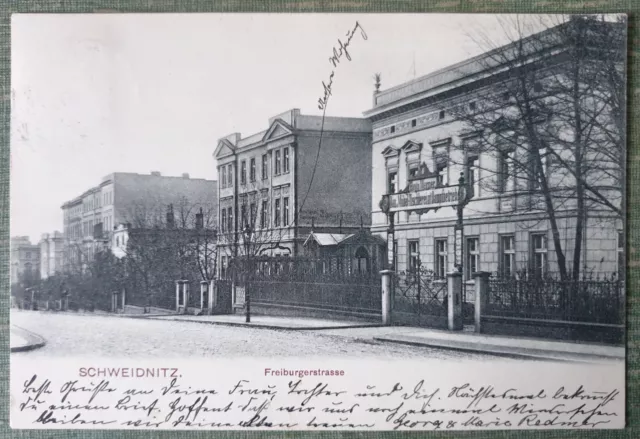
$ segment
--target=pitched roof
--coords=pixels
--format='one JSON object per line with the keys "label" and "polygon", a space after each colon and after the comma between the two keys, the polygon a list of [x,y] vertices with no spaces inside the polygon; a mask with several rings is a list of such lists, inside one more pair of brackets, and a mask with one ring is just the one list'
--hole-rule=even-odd
{"label": "pitched roof", "polygon": [[320,246],[329,246],[336,245],[354,235],[352,234],[345,234],[323,233],[318,233],[312,232],[304,243],[303,245],[307,245],[308,241],[312,239],[316,241]]}

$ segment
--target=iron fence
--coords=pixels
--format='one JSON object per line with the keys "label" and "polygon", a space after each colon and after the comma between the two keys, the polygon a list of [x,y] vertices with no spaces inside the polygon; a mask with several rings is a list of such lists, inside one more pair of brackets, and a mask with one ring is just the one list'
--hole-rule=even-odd
{"label": "iron fence", "polygon": [[274,257],[257,257],[252,259],[236,262],[235,280],[238,286],[248,288],[252,303],[257,303],[305,307],[353,312],[374,313],[381,313],[381,278],[378,273],[365,271],[360,272],[343,269],[338,259],[321,259]]}
{"label": "iron fence", "polygon": [[548,278],[537,279],[489,278],[489,293],[485,305],[485,314],[495,316],[592,323],[612,324],[619,325],[624,324],[625,289],[623,280],[615,278],[601,279],[561,280]]}

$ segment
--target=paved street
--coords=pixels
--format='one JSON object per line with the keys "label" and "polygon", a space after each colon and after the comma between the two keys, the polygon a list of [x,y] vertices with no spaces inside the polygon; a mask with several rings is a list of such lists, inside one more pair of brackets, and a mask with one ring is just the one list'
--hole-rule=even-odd
{"label": "paved street", "polygon": [[327,333],[320,331],[287,331],[203,324],[190,322],[138,319],[110,316],[63,314],[26,311],[11,311],[11,324],[43,336],[48,341],[44,347],[28,353],[17,353],[12,355],[27,355],[31,357],[76,356],[82,355],[118,357],[177,357],[252,356],[257,357],[280,356],[300,356],[309,357],[318,356],[373,357],[394,359],[407,358],[492,360],[497,357],[429,348],[389,344],[356,338],[360,332],[351,333],[347,330],[333,330]]}

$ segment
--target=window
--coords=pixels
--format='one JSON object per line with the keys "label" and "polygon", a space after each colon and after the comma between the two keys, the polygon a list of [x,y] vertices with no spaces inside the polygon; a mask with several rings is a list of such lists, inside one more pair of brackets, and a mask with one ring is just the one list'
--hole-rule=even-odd
{"label": "window", "polygon": [[233,212],[232,207],[228,207],[227,211],[228,231],[234,231],[235,229],[235,224],[233,218]]}
{"label": "window", "polygon": [[445,118],[445,110],[441,110],[439,114],[439,119],[441,120]]}
{"label": "window", "polygon": [[287,226],[289,223],[289,197],[284,197],[283,200],[283,207],[282,218],[283,226]]}
{"label": "window", "polygon": [[251,203],[250,208],[250,226],[253,230],[255,228],[256,222],[257,207],[255,203]]}
{"label": "window", "polygon": [[410,163],[409,166],[408,175],[410,179],[413,178],[417,177],[419,173],[419,164],[417,163]]}
{"label": "window", "polygon": [[262,179],[264,180],[268,178],[267,169],[267,165],[268,159],[267,154],[263,154],[265,155],[262,155],[262,167],[261,171]]}
{"label": "window", "polygon": [[226,166],[222,166],[220,169],[220,173],[221,187],[224,188],[227,186],[226,171]]}
{"label": "window", "polygon": [[476,109],[476,103],[477,102],[473,101],[469,103],[469,107],[470,111],[475,111]]}
{"label": "window", "polygon": [[220,273],[222,278],[226,278],[227,259],[227,257],[225,256],[221,256],[220,269]]}
{"label": "window", "polygon": [[469,195],[471,197],[475,196],[479,194],[479,180],[478,157],[476,156],[469,156],[467,159],[467,186],[471,192]]}
{"label": "window", "polygon": [[504,92],[502,95],[502,100],[505,101],[509,101],[510,97],[510,93],[508,92]]}
{"label": "window", "polygon": [[472,275],[479,270],[479,240],[476,236],[472,238],[466,238],[466,256],[467,254],[466,267],[466,280],[472,279]]}
{"label": "window", "polygon": [[396,193],[397,185],[397,171],[395,170],[393,171],[389,171],[388,174],[388,193],[391,194]]}
{"label": "window", "polygon": [[416,119],[412,119],[411,124],[412,127],[416,127],[417,123]]}
{"label": "window", "polygon": [[541,167],[536,161],[532,153],[531,159],[533,162],[532,169],[536,170],[532,177],[531,186],[530,184],[532,190],[541,190],[541,180],[545,178],[546,173],[547,169],[548,159],[547,148],[542,146],[538,151],[542,165]]}
{"label": "window", "polygon": [[444,279],[446,278],[447,264],[448,264],[447,257],[447,239],[436,239],[435,244],[435,275],[437,278]]}
{"label": "window", "polygon": [[263,200],[262,202],[261,209],[261,222],[260,224],[262,229],[266,228],[268,224],[268,204],[267,200]]}
{"label": "window", "polygon": [[398,272],[398,242],[399,241],[395,240],[393,242],[393,268],[396,273]]}
{"label": "window", "polygon": [[281,173],[281,152],[280,150],[276,150],[275,153],[275,175],[280,175]]}
{"label": "window", "polygon": [[623,231],[618,231],[617,243],[618,261],[618,273],[620,278],[624,278],[626,271],[626,265],[624,249],[624,235]]}
{"label": "window", "polygon": [[244,228],[248,223],[248,221],[246,209],[246,205],[244,202],[241,206],[241,228],[245,229]]}
{"label": "window", "polygon": [[408,247],[409,251],[408,254],[409,258],[408,263],[408,267],[409,271],[414,272],[418,271],[420,267],[419,243],[418,240],[412,240],[408,242]]}
{"label": "window", "polygon": [[280,227],[280,214],[281,200],[279,199],[275,199],[274,214],[274,226],[276,227]]}
{"label": "window", "polygon": [[250,161],[250,180],[251,182],[255,182],[256,180],[256,165],[255,158],[251,158]]}
{"label": "window", "polygon": [[500,274],[504,277],[512,277],[515,272],[515,253],[514,236],[500,236]]}
{"label": "window", "polygon": [[514,191],[514,185],[515,177],[514,173],[515,169],[514,164],[514,159],[515,151],[503,151],[500,155],[498,181],[498,188],[499,192]]}
{"label": "window", "polygon": [[223,208],[221,214],[221,230],[223,233],[226,232],[227,228],[227,212],[226,208]]}
{"label": "window", "polygon": [[532,272],[535,277],[540,278],[544,276],[546,272],[547,260],[547,238],[546,234],[535,234],[531,236],[532,265]]}
{"label": "window", "polygon": [[228,165],[227,176],[227,185],[228,187],[232,187],[233,185],[233,165],[231,164]]}
{"label": "window", "polygon": [[283,150],[283,173],[288,173],[289,171],[289,148],[287,147],[286,146]]}
{"label": "window", "polygon": [[390,127],[390,132],[391,134],[395,133],[395,125],[394,125]]}
{"label": "window", "polygon": [[448,184],[447,173],[447,168],[446,163],[437,163],[436,166],[436,172],[437,174],[436,181],[439,186],[444,186]]}
{"label": "window", "polygon": [[246,179],[247,175],[246,174],[247,170],[246,165],[246,160],[242,160],[241,165],[241,184],[246,184]]}
{"label": "window", "polygon": [[29,259],[31,258],[31,253],[32,252],[28,251],[26,253],[26,258]]}

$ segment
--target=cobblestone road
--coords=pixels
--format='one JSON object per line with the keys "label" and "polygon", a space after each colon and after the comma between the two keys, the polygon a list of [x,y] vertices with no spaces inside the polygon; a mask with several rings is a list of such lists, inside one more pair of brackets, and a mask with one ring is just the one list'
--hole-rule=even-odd
{"label": "cobblestone road", "polygon": [[496,357],[463,353],[446,350],[390,344],[359,339],[359,332],[349,335],[349,330],[334,330],[329,334],[311,331],[288,331],[203,324],[191,322],[165,321],[94,315],[82,315],[24,311],[11,311],[11,323],[40,335],[47,340],[46,346],[31,352],[11,354],[38,357],[82,356],[109,357],[161,357],[165,358],[250,356],[257,357],[282,356],[312,357],[316,356],[371,357],[394,359],[405,358],[446,359],[495,359]]}

